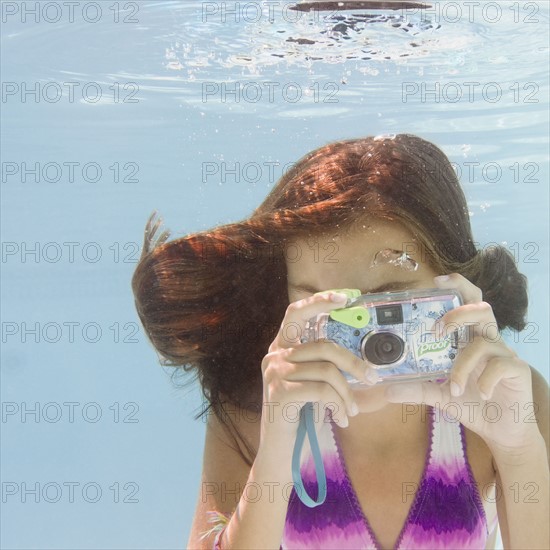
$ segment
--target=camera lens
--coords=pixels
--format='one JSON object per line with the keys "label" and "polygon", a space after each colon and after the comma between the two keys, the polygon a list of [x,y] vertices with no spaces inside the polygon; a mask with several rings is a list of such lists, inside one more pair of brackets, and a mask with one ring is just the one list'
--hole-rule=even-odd
{"label": "camera lens", "polygon": [[366,337],[363,343],[363,352],[366,359],[373,364],[382,365],[392,364],[398,361],[403,355],[405,347],[403,340],[393,333],[387,332],[381,332],[377,333],[371,332]]}

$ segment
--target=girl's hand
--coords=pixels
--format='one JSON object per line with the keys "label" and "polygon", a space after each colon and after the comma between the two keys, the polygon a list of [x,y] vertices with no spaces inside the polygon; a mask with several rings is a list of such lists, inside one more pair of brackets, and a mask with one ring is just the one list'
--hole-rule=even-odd
{"label": "girl's hand", "polygon": [[454,363],[448,380],[440,384],[431,381],[393,384],[386,386],[386,397],[391,403],[423,403],[442,409],[441,413],[459,421],[466,427],[479,435],[493,452],[522,453],[529,449],[531,444],[541,437],[535,417],[532,389],[531,372],[529,365],[518,357],[516,353],[503,342],[491,306],[482,300],[482,291],[461,275],[455,274],[434,278],[438,287],[449,289],[457,289],[463,298],[465,304],[446,313],[437,324],[442,328],[447,324],[453,327],[470,325],[473,337],[465,347],[460,350]]}
{"label": "girl's hand", "polygon": [[279,331],[262,360],[263,392],[263,401],[261,438],[274,436],[279,441],[281,437],[293,439],[296,437],[300,409],[307,401],[319,404],[317,420],[324,421],[324,407],[331,407],[333,420],[343,427],[348,426],[348,415],[353,416],[358,413],[352,389],[340,369],[371,384],[375,383],[378,377],[374,369],[370,368],[351,352],[333,342],[322,340],[299,343],[304,333],[306,321],[320,313],[328,312],[334,309],[344,307],[347,297],[343,294],[326,291],[292,303],[288,307]]}

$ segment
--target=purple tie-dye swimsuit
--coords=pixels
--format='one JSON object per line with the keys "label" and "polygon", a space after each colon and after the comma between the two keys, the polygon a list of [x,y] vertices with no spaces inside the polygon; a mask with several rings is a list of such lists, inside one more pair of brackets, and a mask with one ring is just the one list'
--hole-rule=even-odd
{"label": "purple tie-dye swimsuit", "polygon": [[[396,543],[395,549],[454,549],[484,549],[489,535],[487,518],[467,456],[464,428],[459,422],[448,419],[441,413],[428,406],[430,440],[425,466],[415,497]],[[361,508],[347,472],[340,446],[331,421],[327,420],[321,427],[316,430],[323,459],[327,481],[327,495],[323,504],[310,508],[302,503],[293,488],[290,497],[280,549],[332,549],[345,550],[374,549],[378,550],[382,548]],[[301,472],[304,486],[311,497],[316,499],[317,485],[313,458],[306,438],[301,457]],[[497,520],[496,516],[492,519],[490,531],[494,530]]]}
{"label": "purple tie-dye swimsuit", "polygon": [[[485,512],[466,454],[464,428],[459,422],[448,419],[441,413],[435,414],[432,407],[427,407],[430,437],[425,467],[407,518],[396,542],[396,549],[484,549],[489,534]],[[312,509],[304,505],[293,490],[290,497],[281,549],[378,549],[382,548],[363,513],[347,472],[340,446],[331,422],[327,422],[327,430],[323,425],[318,436],[327,478],[327,495],[324,503]],[[315,499],[317,488],[314,465],[308,445],[304,445],[308,450],[303,453],[301,470],[305,489]],[[496,515],[491,524],[491,533],[497,521]]]}

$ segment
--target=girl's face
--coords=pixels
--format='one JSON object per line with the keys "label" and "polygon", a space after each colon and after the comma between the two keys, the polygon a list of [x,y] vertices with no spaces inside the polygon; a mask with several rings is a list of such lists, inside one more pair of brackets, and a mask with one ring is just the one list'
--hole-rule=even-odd
{"label": "girl's face", "polygon": [[[288,292],[289,301],[292,302],[309,297],[316,292],[336,288],[358,289],[363,293],[429,288],[435,288],[433,277],[440,275],[423,258],[421,245],[403,225],[395,222],[374,220],[349,233],[334,234],[316,238],[297,240],[289,245],[286,256]],[[353,389],[360,412],[374,412],[386,408],[389,403],[385,397],[385,386],[381,384],[366,388]],[[392,404],[396,415],[401,414],[401,405]],[[403,255],[399,252],[404,251],[407,255]],[[350,425],[354,421],[350,417]]]}
{"label": "girl's face", "polygon": [[[358,289],[365,293],[426,288],[434,288],[433,277],[440,275],[425,260],[420,244],[404,226],[396,222],[373,220],[348,233],[335,233],[308,239],[300,239],[288,244],[286,256],[288,294],[290,303],[305,298],[317,292],[335,288],[349,288]],[[407,254],[400,257],[401,250]]]}

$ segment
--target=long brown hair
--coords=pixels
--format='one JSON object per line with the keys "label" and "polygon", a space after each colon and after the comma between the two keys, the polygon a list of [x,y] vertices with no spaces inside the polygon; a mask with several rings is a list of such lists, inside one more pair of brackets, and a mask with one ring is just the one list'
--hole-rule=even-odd
{"label": "long brown hair", "polygon": [[415,135],[399,134],[395,136],[369,137],[337,141],[323,146],[305,155],[280,179],[260,206],[246,219],[168,241],[169,231],[156,235],[160,222],[153,213],[146,228],[142,255],[132,278],[136,309],[145,331],[164,364],[176,367],[174,373],[194,372],[200,383],[208,405],[196,418],[212,410],[232,437],[238,451],[248,465],[252,464],[255,452],[238,432],[227,409],[232,406],[260,412],[262,402],[261,362],[277,332],[288,304],[285,255],[295,239],[349,229],[369,218],[393,220],[404,224],[421,245],[431,265],[442,274],[459,272],[483,290],[483,299],[491,304],[500,329],[523,330],[527,308],[526,277],[518,272],[512,255],[502,246],[477,251],[473,241],[466,199],[452,166],[443,152],[433,144]]}

